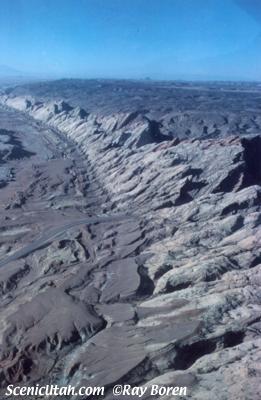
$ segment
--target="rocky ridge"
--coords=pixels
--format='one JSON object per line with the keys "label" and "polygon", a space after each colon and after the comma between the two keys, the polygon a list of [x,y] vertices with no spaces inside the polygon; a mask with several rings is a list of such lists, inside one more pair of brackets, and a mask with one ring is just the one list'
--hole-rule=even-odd
{"label": "rocky ridge", "polygon": [[[62,100],[43,100],[33,97],[29,92],[28,96],[12,94],[2,95],[1,102],[6,106],[22,111],[47,126],[57,130],[74,142],[87,161],[87,173],[91,176],[89,188],[100,201],[94,209],[103,214],[129,214],[124,222],[93,225],[88,230],[88,240],[83,229],[47,249],[39,250],[32,260],[45,269],[43,276],[51,271],[55,284],[45,288],[37,294],[33,291],[31,301],[19,307],[18,314],[11,312],[8,323],[13,327],[8,340],[6,334],[1,339],[3,348],[12,349],[17,342],[23,353],[12,357],[9,349],[2,357],[8,367],[4,369],[4,381],[26,379],[46,382],[49,370],[54,382],[76,385],[97,385],[102,382],[107,388],[106,398],[111,398],[110,389],[114,383],[186,385],[190,388],[188,398],[197,400],[210,399],[213,395],[218,399],[260,399],[260,341],[261,317],[260,290],[261,274],[260,231],[261,177],[261,137],[257,134],[220,132],[211,136],[192,134],[189,138],[164,129],[164,123],[142,111],[135,110],[109,114],[91,111]],[[62,324],[53,324],[62,309],[68,310]],[[4,292],[10,287],[10,277],[6,277],[2,287]],[[29,333],[21,342],[20,331]],[[57,272],[61,259],[64,270]],[[13,266],[13,277],[17,274],[17,266]],[[69,273],[66,266],[73,264],[73,268]],[[21,269],[26,276],[26,263]],[[6,354],[12,359],[11,364],[7,362]],[[41,323],[30,323],[37,318]]]}

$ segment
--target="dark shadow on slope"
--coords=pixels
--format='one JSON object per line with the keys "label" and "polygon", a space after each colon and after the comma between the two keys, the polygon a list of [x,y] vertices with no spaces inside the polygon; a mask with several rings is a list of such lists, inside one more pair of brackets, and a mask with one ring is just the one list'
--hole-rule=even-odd
{"label": "dark shadow on slope", "polygon": [[246,165],[246,169],[243,182],[242,187],[246,187],[252,185],[261,184],[261,137],[259,136],[249,138],[242,138],[241,142],[244,149],[244,158]]}
{"label": "dark shadow on slope", "polygon": [[137,149],[138,148],[148,144],[155,143],[160,143],[167,140],[172,140],[172,137],[165,135],[162,134],[160,130],[161,124],[158,122],[154,120],[150,120],[146,117],[144,117],[148,123],[148,127],[146,130],[142,132],[136,144]]}

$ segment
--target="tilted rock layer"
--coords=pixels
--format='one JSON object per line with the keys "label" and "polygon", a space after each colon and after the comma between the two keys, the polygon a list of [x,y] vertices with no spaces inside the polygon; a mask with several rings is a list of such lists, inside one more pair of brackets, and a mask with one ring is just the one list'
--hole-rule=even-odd
{"label": "tilted rock layer", "polygon": [[[1,290],[5,305],[1,330],[2,387],[10,382],[71,384],[77,386],[106,385],[106,398],[110,399],[112,384],[188,386],[188,399],[247,400],[260,399],[261,327],[261,211],[261,150],[259,96],[259,87],[188,85],[91,81],[74,80],[30,85],[7,90],[1,97],[2,105],[21,111],[68,143],[55,158],[66,158],[74,145],[73,162],[63,167],[71,176],[66,184],[53,177],[54,159],[34,169],[38,182],[9,204],[9,208],[30,207],[30,201],[45,201],[45,208],[66,214],[74,212],[113,216],[111,220],[74,228],[64,234],[63,238],[51,240],[45,248],[40,248],[3,268]],[[78,153],[81,158],[81,165],[75,158]],[[61,169],[59,162],[54,169]]]}

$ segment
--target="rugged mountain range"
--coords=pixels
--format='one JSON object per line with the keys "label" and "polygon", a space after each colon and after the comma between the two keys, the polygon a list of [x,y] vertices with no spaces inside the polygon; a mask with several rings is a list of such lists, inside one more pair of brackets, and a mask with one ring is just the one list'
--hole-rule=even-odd
{"label": "rugged mountain range", "polygon": [[112,398],[111,387],[116,383],[148,386],[154,383],[189,387],[187,398],[197,400],[235,400],[260,400],[261,324],[261,229],[261,135],[260,85],[248,83],[195,83],[63,80],[8,88],[1,93],[1,206],[1,337],[1,384],[3,389],[9,383],[43,384],[106,385],[106,399]]}

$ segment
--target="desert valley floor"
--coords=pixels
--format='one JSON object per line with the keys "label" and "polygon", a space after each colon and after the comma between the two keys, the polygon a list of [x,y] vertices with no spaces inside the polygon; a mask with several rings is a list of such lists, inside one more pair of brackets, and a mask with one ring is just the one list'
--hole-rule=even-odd
{"label": "desert valley floor", "polygon": [[89,386],[105,385],[106,389],[105,399],[114,399],[110,389],[117,383],[148,386],[154,384],[188,386],[188,400],[260,400],[261,396],[261,167],[261,86],[253,83],[190,83],[87,80],[61,80],[3,88],[0,94],[0,293],[0,349],[1,399],[8,384],[27,385],[56,383],[60,385]]}

